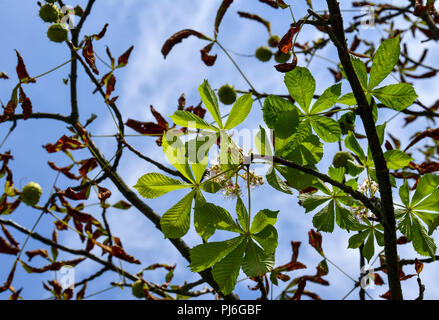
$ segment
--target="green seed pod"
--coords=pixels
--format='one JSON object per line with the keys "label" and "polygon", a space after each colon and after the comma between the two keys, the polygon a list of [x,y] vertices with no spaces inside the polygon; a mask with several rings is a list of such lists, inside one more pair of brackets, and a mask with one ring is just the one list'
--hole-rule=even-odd
{"label": "green seed pod", "polygon": [[32,206],[36,205],[39,201],[42,194],[42,189],[40,185],[38,183],[34,182],[30,182],[23,188],[20,195],[22,202],[30,206]]}
{"label": "green seed pod", "polygon": [[272,35],[268,40],[268,45],[273,48],[276,48],[278,45],[280,41],[280,37],[277,35]]}
{"label": "green seed pod", "polygon": [[234,103],[236,101],[237,97],[236,91],[233,86],[226,84],[227,85],[223,85],[218,91],[219,100],[224,104],[226,105],[230,105]]}
{"label": "green seed pod", "polygon": [[64,25],[59,23],[55,23],[50,26],[48,30],[47,35],[50,40],[54,42],[60,43],[66,41],[68,38],[68,30]]}
{"label": "green seed pod", "polygon": [[52,4],[45,4],[40,7],[39,15],[40,17],[43,21],[52,23],[57,22],[59,18],[60,12],[57,6]]}
{"label": "green seed pod", "polygon": [[142,280],[137,280],[132,286],[132,293],[135,297],[140,299],[145,298],[145,294],[144,289],[148,287],[147,286]]}
{"label": "green seed pod", "polygon": [[270,48],[265,46],[260,46],[256,51],[255,55],[257,59],[263,62],[268,62],[271,58],[273,54]]}
{"label": "green seed pod", "polygon": [[291,51],[286,54],[282,52],[278,52],[280,53],[275,54],[275,61],[281,64],[286,62],[289,61],[292,55]]}
{"label": "green seed pod", "polygon": [[350,153],[345,151],[340,151],[342,152],[337,152],[334,157],[332,163],[335,168],[346,167],[348,164],[348,160],[354,160],[354,159]]}

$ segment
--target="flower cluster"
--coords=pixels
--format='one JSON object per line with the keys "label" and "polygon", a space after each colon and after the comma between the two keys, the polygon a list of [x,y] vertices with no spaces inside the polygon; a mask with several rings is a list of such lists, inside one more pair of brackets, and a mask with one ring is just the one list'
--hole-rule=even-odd
{"label": "flower cluster", "polygon": [[[376,182],[372,180],[367,178],[362,184],[358,186],[358,191],[359,191],[367,196],[372,197],[373,197],[378,190],[378,186]],[[371,218],[375,218],[375,215],[368,209],[364,206],[360,205],[357,207],[352,208],[352,211],[358,221],[360,221],[363,219]]]}
{"label": "flower cluster", "polygon": [[[214,163],[208,170],[208,175],[207,179],[209,179],[213,182],[219,184],[224,196],[232,198],[242,196],[242,190],[240,184],[238,183],[238,179],[235,179],[235,176],[231,177],[226,174],[221,174],[222,172],[221,167],[218,163]],[[258,176],[255,172],[251,171],[250,170],[249,175],[246,171],[243,175],[240,175],[240,177],[250,184],[251,187],[255,187],[260,186],[264,184],[264,179],[262,176]]]}

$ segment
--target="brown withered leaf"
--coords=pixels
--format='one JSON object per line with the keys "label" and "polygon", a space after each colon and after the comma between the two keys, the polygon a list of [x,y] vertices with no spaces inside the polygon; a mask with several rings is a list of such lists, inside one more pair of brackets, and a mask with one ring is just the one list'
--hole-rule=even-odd
{"label": "brown withered leaf", "polygon": [[283,54],[287,54],[292,50],[293,44],[293,38],[296,33],[300,30],[301,24],[296,24],[298,25],[292,25],[288,31],[282,38],[279,43],[278,47],[279,51],[285,53]]}
{"label": "brown withered leaf", "polygon": [[108,23],[107,23],[100,32],[99,34],[95,34],[92,36],[95,40],[99,40],[103,38],[105,36],[107,29],[109,25]]}
{"label": "brown withered leaf", "polygon": [[308,232],[309,238],[309,244],[317,251],[323,256],[322,243],[322,236],[320,232],[317,232],[313,229]]}
{"label": "brown withered leaf", "polygon": [[62,191],[58,193],[59,195],[75,201],[82,200],[87,200],[89,196],[90,187],[86,188],[84,188],[80,191],[78,192],[75,191],[70,187],[64,191]]}
{"label": "brown withered leaf", "polygon": [[420,141],[426,138],[431,138],[437,141],[439,140],[439,128],[435,129],[428,129],[422,132],[416,134],[415,137],[405,149],[404,151],[406,151],[410,148],[416,144]]}
{"label": "brown withered leaf", "polygon": [[36,79],[30,77],[28,73],[24,62],[22,57],[18,51],[16,50],[15,49],[18,61],[16,68],[16,72],[20,82],[25,83],[36,83]]}
{"label": "brown withered leaf", "polygon": [[212,40],[203,34],[197,31],[190,29],[185,29],[178,32],[173,35],[167,40],[166,41],[162,47],[161,51],[165,59],[174,46],[179,43],[184,39],[189,37],[190,36],[195,36],[200,39],[205,40]]}
{"label": "brown withered leaf", "polygon": [[297,55],[294,52],[293,54],[293,61],[289,63],[286,63],[275,65],[275,67],[278,72],[285,73],[289,72],[295,69],[297,65],[298,61]]}
{"label": "brown withered leaf", "polygon": [[334,80],[336,83],[342,80],[343,76],[341,72],[340,71],[340,70],[337,71],[331,68],[328,68],[328,69],[334,77]]}
{"label": "brown withered leaf", "polygon": [[389,300],[391,299],[390,291],[388,291],[382,295],[379,296],[384,299]]}
{"label": "brown withered leaf", "polygon": [[8,230],[2,223],[1,226],[3,232],[7,239],[13,246],[18,248],[19,246],[19,244]]}
{"label": "brown withered leaf", "polygon": [[17,264],[18,261],[16,260],[13,265],[6,281],[0,288],[0,293],[5,291],[9,289],[12,283],[14,277]]}
{"label": "brown withered leaf", "polygon": [[272,7],[273,8],[278,9],[279,7],[279,6],[276,1],[272,0],[260,0],[258,1],[266,4]]}
{"label": "brown withered leaf", "polygon": [[85,180],[87,177],[88,173],[97,167],[97,161],[95,157],[92,158],[83,160],[79,162],[81,165],[80,169],[79,167],[79,172],[82,178],[83,177]]}
{"label": "brown withered leaf", "polygon": [[0,79],[9,79],[8,75],[6,73],[2,72],[0,72]]}
{"label": "brown withered leaf", "polygon": [[415,261],[415,269],[417,274],[419,275],[422,271],[424,266],[423,263],[416,258]]}
{"label": "brown withered leaf", "polygon": [[93,241],[95,245],[99,246],[105,252],[113,256],[130,263],[137,264],[142,264],[139,260],[128,254],[120,247],[116,245],[105,245],[98,242],[94,240],[91,241]]}
{"label": "brown withered leaf", "polygon": [[210,43],[202,49],[200,50],[201,54],[201,58],[205,65],[208,66],[212,66],[215,64],[217,57],[217,55],[209,55],[209,51],[210,52],[212,48],[214,43]]}
{"label": "brown withered leaf", "polygon": [[32,115],[32,105],[31,101],[26,95],[23,90],[21,86],[19,88],[19,102],[21,105],[23,112],[23,119],[26,120]]}
{"label": "brown withered leaf", "polygon": [[129,49],[118,58],[118,65],[117,67],[121,68],[126,66],[127,64],[128,66],[128,61],[133,49],[134,49],[134,46],[131,46]]}
{"label": "brown withered leaf", "polygon": [[374,273],[374,281],[375,285],[381,286],[385,284],[383,279],[382,278],[378,273]]}
{"label": "brown withered leaf", "polygon": [[143,122],[131,119],[129,119],[126,123],[127,126],[139,133],[142,134],[161,137],[169,128],[168,123],[160,113],[151,105],[150,108],[151,112],[156,119],[157,123],[151,122]]}
{"label": "brown withered leaf", "polygon": [[20,293],[22,292],[23,288],[20,289],[16,291],[15,289],[13,292],[10,296],[9,299],[10,301],[14,301],[18,300],[19,296],[20,298]]}
{"label": "brown withered leaf", "polygon": [[427,161],[423,163],[419,165],[418,165],[413,162],[410,163],[410,167],[411,167],[417,170],[420,175],[424,175],[430,173],[438,172],[439,170],[439,162],[429,161]]}
{"label": "brown withered leaf", "polygon": [[207,110],[202,107],[200,102],[200,104],[196,107],[190,106],[184,110],[192,113],[203,119],[204,119],[205,115],[207,111]]}
{"label": "brown withered leaf", "polygon": [[69,171],[73,168],[74,164],[72,164],[66,167],[60,168],[62,167],[58,167],[55,163],[49,161],[48,163],[50,167],[54,170],[59,172],[66,176],[68,178],[74,180],[79,180],[81,177],[74,174]]}
{"label": "brown withered leaf", "polygon": [[112,93],[114,92],[116,83],[116,78],[112,72],[105,81],[106,88],[105,99],[107,101],[108,101]]}
{"label": "brown withered leaf", "polygon": [[39,273],[37,274],[43,273],[49,271],[58,271],[64,266],[71,266],[73,267],[77,265],[86,259],[87,258],[83,257],[74,260],[54,262],[41,268],[32,267],[21,260],[19,260],[20,262],[28,273]]}
{"label": "brown withered leaf", "polygon": [[95,74],[99,75],[99,72],[96,66],[95,61],[94,50],[93,48],[92,37],[87,37],[86,40],[85,44],[82,51],[82,54],[85,59],[87,63]]}
{"label": "brown withered leaf", "polygon": [[182,93],[178,100],[178,110],[184,110],[184,109],[186,105],[186,98],[184,93]]}
{"label": "brown withered leaf", "polygon": [[12,255],[17,255],[20,251],[20,249],[10,243],[2,237],[0,237],[0,253]]}
{"label": "brown withered leaf", "polygon": [[301,245],[301,242],[291,241],[292,250],[293,252],[291,261],[296,262],[298,258],[300,245]]}
{"label": "brown withered leaf", "polygon": [[264,25],[269,33],[271,33],[271,23],[258,15],[250,13],[239,11],[238,12],[239,16],[242,18],[250,19],[251,20],[256,21]]}
{"label": "brown withered leaf", "polygon": [[77,301],[82,300],[84,299],[87,286],[87,282],[85,282],[82,287],[77,293],[76,298]]}
{"label": "brown withered leaf", "polygon": [[102,203],[106,201],[107,199],[111,197],[111,191],[103,187],[98,186],[98,198],[101,202]]}
{"label": "brown withered leaf", "polygon": [[111,53],[110,49],[107,45],[106,49],[106,53],[109,58],[111,62],[111,65],[114,69],[115,64],[115,60]]}
{"label": "brown withered leaf", "polygon": [[217,39],[219,28],[219,27],[226,12],[230,5],[232,4],[233,0],[223,0],[217,12],[217,16],[216,14],[214,29],[215,39]]}
{"label": "brown withered leaf", "polygon": [[406,236],[402,236],[397,239],[397,244],[399,245],[403,245],[408,243],[408,240]]}
{"label": "brown withered leaf", "polygon": [[68,137],[64,135],[54,144],[48,144],[42,147],[45,148],[48,153],[55,153],[60,151],[75,150],[82,149],[87,147],[75,138],[71,137]]}
{"label": "brown withered leaf", "polygon": [[26,254],[28,258],[29,263],[34,257],[39,256],[43,258],[49,258],[49,254],[48,254],[47,250],[43,249],[36,249],[38,250],[27,251]]}

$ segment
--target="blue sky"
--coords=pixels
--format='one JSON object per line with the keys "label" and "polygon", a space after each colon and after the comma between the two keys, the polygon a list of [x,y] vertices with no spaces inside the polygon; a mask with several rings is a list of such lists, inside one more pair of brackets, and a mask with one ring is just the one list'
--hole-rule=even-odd
{"label": "blue sky", "polygon": [[[120,96],[118,101],[124,120],[132,118],[144,121],[153,121],[148,105],[152,105],[166,117],[176,110],[178,97],[185,92],[189,106],[200,103],[197,88],[206,78],[215,89],[228,82],[240,90],[247,90],[248,86],[224,54],[215,49],[219,59],[213,68],[206,67],[200,60],[199,51],[206,43],[192,37],[177,45],[165,61],[160,52],[163,42],[177,30],[191,28],[209,35],[213,34],[213,21],[220,1],[148,0],[98,0],[94,10],[83,30],[86,34],[98,33],[106,22],[110,24],[105,38],[95,44],[95,52],[105,59],[105,46],[109,46],[114,56],[118,56],[131,46],[135,46],[128,66],[117,73],[116,95]],[[5,104],[15,84],[15,49],[19,50],[31,75],[40,74],[68,60],[69,52],[67,46],[50,43],[45,34],[48,26],[39,19],[36,1],[20,0],[0,0],[0,10],[3,14],[0,24],[0,37],[2,44],[0,55],[0,71],[7,73],[12,80],[1,81],[0,98]],[[16,184],[20,188],[30,181],[37,181],[44,187],[43,202],[48,196],[56,175],[47,165],[47,161],[53,161],[62,166],[70,163],[64,155],[49,155],[41,146],[69,133],[63,124],[47,120],[21,122],[2,148],[1,152],[11,149],[14,156],[12,167]],[[177,265],[175,283],[197,280],[198,276],[191,273],[186,262],[172,245],[135,209],[125,211],[111,210],[108,214],[113,233],[121,238],[127,252],[139,258],[145,266],[157,262]],[[256,210],[263,209],[280,210],[278,222],[279,242],[276,258],[276,265],[288,262],[291,256],[290,241],[303,241],[299,259],[309,268],[291,275],[313,274],[321,258],[308,244],[307,232],[312,228],[312,214],[305,215],[303,208],[298,205],[297,195],[287,196],[265,186],[254,190],[252,206]],[[249,6],[247,1],[235,1],[223,21],[219,39],[226,49],[243,54],[252,54],[257,47],[266,44],[267,33],[263,26],[239,18],[236,12],[241,10],[259,14],[272,22],[272,34],[285,34],[291,21],[288,11],[275,10],[254,0]],[[32,100],[36,112],[69,113],[69,89],[61,80],[68,77],[70,67],[66,66],[38,80],[37,85],[26,86],[25,91]],[[94,87],[87,77],[80,71],[78,86],[81,120],[85,121],[93,112],[100,117],[88,130],[95,135],[115,134],[116,129],[100,96],[92,94]],[[253,58],[234,56],[258,91],[274,93],[286,93],[282,75],[273,69],[274,61],[262,65]],[[323,234],[323,247],[327,256],[356,280],[359,274],[359,258],[357,250],[346,249],[350,233],[336,231],[332,234]],[[329,264],[330,272],[327,278],[331,286],[310,285],[309,289],[315,291],[324,299],[341,299],[353,286],[353,282]],[[41,281],[53,278],[50,274],[39,276],[27,274],[19,267],[13,286],[18,288],[25,286],[23,297],[27,299],[38,299],[48,297],[42,288]],[[123,156],[120,173],[129,186],[133,186],[141,175],[158,170],[127,152]],[[315,57],[309,67],[317,81],[317,93],[321,93],[333,80],[327,69],[332,63]],[[166,161],[161,150],[151,138],[132,137],[128,140],[138,149],[162,162]],[[423,279],[426,284],[426,298],[439,298],[439,289],[434,285],[439,279],[436,266],[431,264],[424,267]],[[30,229],[40,213],[21,205],[10,218]],[[160,215],[167,210],[172,202],[180,199],[184,193],[174,192],[157,199],[146,201]],[[402,116],[398,116],[388,124],[388,129],[405,143],[422,122],[401,131]],[[438,99],[431,92],[437,91],[437,84],[433,79],[416,84],[417,91],[427,105]],[[90,284],[88,294],[108,288],[111,281],[121,281],[117,274],[109,273]],[[255,129],[262,123],[262,111],[256,102],[252,111],[242,128]],[[130,290],[113,289],[92,298],[99,299],[131,299]],[[108,159],[115,153],[115,142],[108,138],[95,138]],[[77,281],[88,276],[98,266],[87,261],[76,268]],[[337,145],[325,145],[325,156],[318,168],[325,173]],[[241,298],[252,299],[259,295],[247,289],[251,282],[243,281],[238,284],[237,291]],[[13,258],[2,255],[0,259],[0,279],[6,279]],[[414,278],[403,283],[406,298],[417,297],[417,284]],[[35,231],[48,235],[52,229],[52,219],[45,216]],[[208,198],[212,202],[223,205],[233,213],[235,202],[218,196]],[[378,43],[380,34],[378,29],[361,29],[361,35]],[[79,246],[77,236],[71,233],[62,233],[61,240],[66,245]],[[317,39],[321,35],[308,26],[299,39]],[[190,246],[200,244],[199,238],[192,229],[184,239]],[[337,60],[334,47],[329,46],[319,53],[332,60]],[[155,272],[144,276],[151,281],[162,281],[165,273]],[[402,257],[416,257],[410,246],[403,246],[400,253]],[[299,1],[294,10],[296,17],[304,16],[304,1]],[[420,56],[422,49],[418,40],[410,43],[410,49]],[[425,63],[432,63],[438,55],[438,48],[433,48]],[[369,292],[374,299],[385,292],[386,288],[378,288]],[[111,184],[105,185],[113,191],[112,201],[117,202],[121,197]],[[384,112],[380,114],[380,123],[389,119],[395,113]],[[9,124],[1,124],[0,139],[7,134]],[[124,267],[132,273],[138,272],[138,267],[123,263]],[[30,241],[26,249],[44,248],[40,244]],[[69,181],[62,177],[58,181],[58,187],[67,187]],[[89,157],[85,152],[76,152],[77,160]],[[98,67],[103,74],[107,68],[98,60]],[[99,211],[90,206],[89,212],[99,217]],[[67,4],[85,6],[86,0]],[[231,108],[222,106],[221,112],[225,114]],[[344,0],[345,9],[351,9],[349,2]],[[356,290],[349,298],[357,299],[358,295]],[[343,92],[347,92],[347,83],[343,81]],[[20,234],[14,233],[18,240],[25,240]],[[406,273],[413,273],[412,267],[406,267]],[[7,298],[7,294],[0,294],[1,299]],[[299,65],[306,65],[305,61],[299,60]],[[392,83],[396,80],[390,78],[385,81]],[[274,297],[280,292],[275,288]]]}

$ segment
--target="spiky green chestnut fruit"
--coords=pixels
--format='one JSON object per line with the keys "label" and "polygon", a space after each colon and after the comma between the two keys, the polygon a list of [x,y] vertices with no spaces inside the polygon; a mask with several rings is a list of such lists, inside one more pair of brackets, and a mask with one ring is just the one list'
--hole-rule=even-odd
{"label": "spiky green chestnut fruit", "polygon": [[54,42],[60,43],[66,41],[68,37],[68,30],[65,25],[59,23],[55,23],[50,26],[48,30],[47,35],[50,40]]}
{"label": "spiky green chestnut fruit", "polygon": [[140,299],[145,298],[145,294],[144,289],[148,286],[141,280],[137,280],[132,286],[132,292],[133,296]]}
{"label": "spiky green chestnut fruit", "polygon": [[263,62],[268,62],[271,58],[273,54],[270,48],[265,46],[260,46],[256,51],[255,55],[257,59]]}
{"label": "spiky green chestnut fruit", "polygon": [[22,202],[30,206],[32,206],[36,205],[39,201],[42,194],[42,190],[41,186],[37,183],[35,182],[31,182],[24,186],[23,188],[20,195]]}
{"label": "spiky green chestnut fruit", "polygon": [[346,167],[348,164],[348,160],[354,160],[354,159],[350,153],[345,151],[340,151],[342,152],[337,152],[334,157],[332,163],[335,168]]}
{"label": "spiky green chestnut fruit", "polygon": [[39,13],[40,18],[44,21],[47,22],[53,23],[58,21],[60,12],[57,6],[52,4],[45,4],[41,6]]}
{"label": "spiky green chestnut fruit", "polygon": [[58,0],[46,0],[47,3],[54,3]]}
{"label": "spiky green chestnut fruit", "polygon": [[275,54],[275,61],[281,64],[286,62],[289,61],[292,55],[292,53],[290,52],[287,53],[281,52],[277,54]]}
{"label": "spiky green chestnut fruit", "polygon": [[234,87],[230,85],[226,84],[227,85],[223,85],[218,91],[219,100],[224,104],[226,105],[230,105],[234,103],[236,101],[237,97],[236,91]]}
{"label": "spiky green chestnut fruit", "polygon": [[268,45],[273,48],[279,47],[278,46],[278,45],[280,41],[280,37],[277,35],[272,35],[268,40]]}

